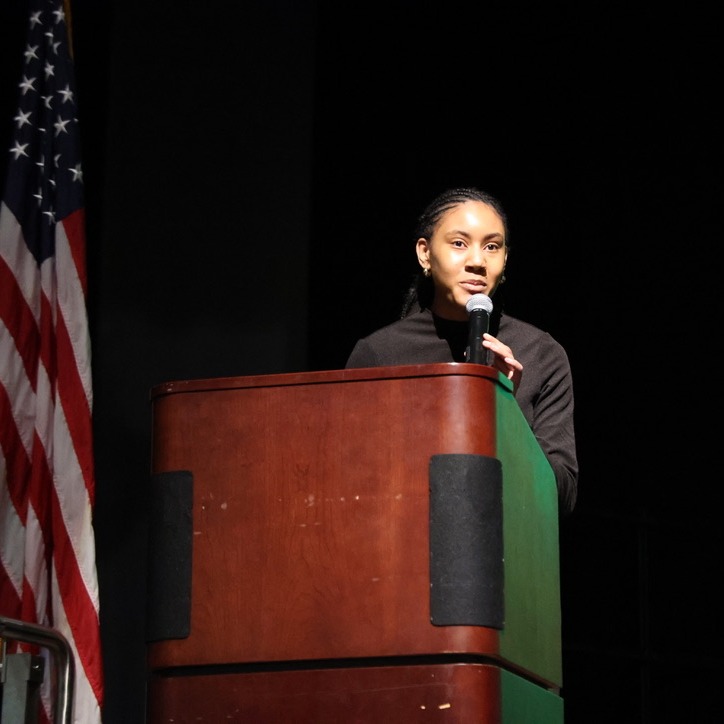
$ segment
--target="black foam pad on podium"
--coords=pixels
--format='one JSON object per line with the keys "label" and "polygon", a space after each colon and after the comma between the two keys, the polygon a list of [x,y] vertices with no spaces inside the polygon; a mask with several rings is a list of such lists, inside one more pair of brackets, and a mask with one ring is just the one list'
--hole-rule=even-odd
{"label": "black foam pad on podium", "polygon": [[431,620],[434,625],[477,625],[501,629],[504,625],[504,587],[502,479],[502,466],[497,458],[468,454],[432,455],[429,466],[430,504],[430,596]]}
{"label": "black foam pad on podium", "polygon": [[193,520],[192,516],[193,496],[193,474],[188,471],[170,471],[151,476],[151,490],[148,546],[147,641],[186,638],[190,632],[192,572]]}

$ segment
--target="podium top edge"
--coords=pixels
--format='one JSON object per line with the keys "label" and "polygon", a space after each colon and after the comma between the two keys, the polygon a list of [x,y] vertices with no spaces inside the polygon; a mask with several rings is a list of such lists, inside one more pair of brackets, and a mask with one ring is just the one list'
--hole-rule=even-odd
{"label": "podium top edge", "polygon": [[480,364],[450,362],[452,363],[440,363],[329,370],[306,372],[277,373],[273,374],[169,381],[151,387],[150,396],[151,400],[165,395],[203,391],[214,391],[255,388],[323,384],[443,376],[459,376],[485,378],[496,381],[512,392],[512,383],[494,367]]}

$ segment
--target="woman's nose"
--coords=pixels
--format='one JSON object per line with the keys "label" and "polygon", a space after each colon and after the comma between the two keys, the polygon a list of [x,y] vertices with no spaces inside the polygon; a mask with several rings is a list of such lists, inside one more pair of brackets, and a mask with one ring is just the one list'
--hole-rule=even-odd
{"label": "woman's nose", "polygon": [[484,267],[485,265],[486,259],[484,251],[479,247],[475,245],[471,245],[469,248],[468,260],[470,265],[476,267]]}

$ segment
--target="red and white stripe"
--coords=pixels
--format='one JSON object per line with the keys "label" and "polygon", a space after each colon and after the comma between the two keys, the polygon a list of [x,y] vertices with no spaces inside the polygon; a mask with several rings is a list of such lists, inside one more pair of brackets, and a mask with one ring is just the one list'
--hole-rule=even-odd
{"label": "red and white stripe", "polygon": [[[96,724],[102,720],[103,680],[98,614],[99,605],[92,515],[95,491],[92,431],[92,386],[86,299],[84,211],[77,211],[56,226],[55,253],[39,266],[24,242],[19,224],[5,203],[0,209],[0,467],[0,615],[54,628],[65,636],[73,650],[75,664],[74,721],[80,724]],[[47,719],[51,710],[47,692],[44,697]]]}

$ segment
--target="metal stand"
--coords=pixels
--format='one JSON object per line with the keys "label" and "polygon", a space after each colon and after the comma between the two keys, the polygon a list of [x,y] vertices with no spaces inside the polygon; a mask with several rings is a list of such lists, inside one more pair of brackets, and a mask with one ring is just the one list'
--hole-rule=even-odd
{"label": "metal stand", "polygon": [[44,660],[40,657],[25,653],[7,654],[7,639],[36,645],[49,650],[53,658],[52,672],[55,677],[55,700],[53,721],[62,724],[71,724],[73,703],[74,671],[72,652],[66,638],[53,629],[0,616],[0,724],[37,724],[40,703],[40,689],[44,672]]}
{"label": "metal stand", "polygon": [[13,722],[21,722],[25,724],[37,724],[40,701],[39,693],[44,671],[44,660],[40,657],[25,653],[4,654],[2,658],[2,668],[0,674],[0,681],[2,685],[0,699],[0,720],[2,724]]}

